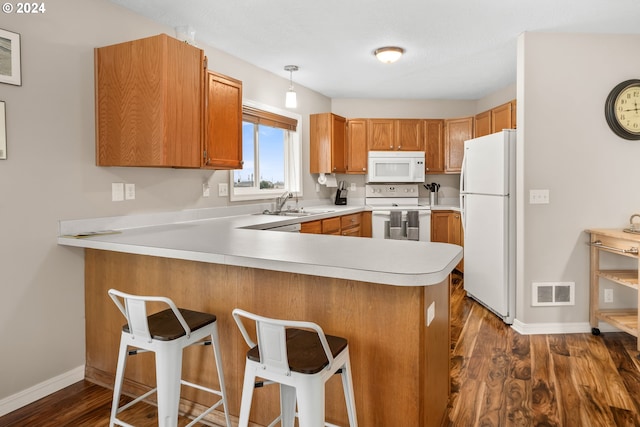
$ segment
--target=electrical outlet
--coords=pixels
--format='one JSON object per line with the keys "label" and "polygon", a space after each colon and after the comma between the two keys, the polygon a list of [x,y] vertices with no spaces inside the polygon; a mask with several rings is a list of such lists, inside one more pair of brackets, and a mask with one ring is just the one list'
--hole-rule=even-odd
{"label": "electrical outlet", "polygon": [[614,298],[613,293],[613,289],[609,288],[605,289],[604,290],[604,302],[607,303],[613,303]]}
{"label": "electrical outlet", "polygon": [[202,196],[205,197],[210,197],[210,187],[208,183],[203,183],[202,188]]}
{"label": "electrical outlet", "polygon": [[219,197],[224,197],[228,196],[228,184],[226,183],[219,183],[218,186],[218,193]]}
{"label": "electrical outlet", "polygon": [[431,323],[435,317],[435,301],[431,303],[427,310],[427,326],[430,326]]}
{"label": "electrical outlet", "polygon": [[529,203],[532,204],[549,204],[549,190],[547,189],[543,189],[539,190],[530,190],[530,199]]}

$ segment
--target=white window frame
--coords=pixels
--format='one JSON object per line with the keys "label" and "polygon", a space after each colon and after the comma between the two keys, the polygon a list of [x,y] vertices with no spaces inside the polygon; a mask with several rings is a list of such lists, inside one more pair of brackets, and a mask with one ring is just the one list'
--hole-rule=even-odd
{"label": "white window frame", "polygon": [[231,201],[263,200],[272,199],[281,196],[284,191],[288,191],[297,196],[303,196],[302,173],[302,149],[301,144],[302,124],[302,118],[299,114],[250,100],[244,100],[243,105],[249,106],[257,109],[277,114],[297,120],[297,126],[296,131],[287,131],[289,137],[285,144],[285,189],[259,189],[255,187],[241,187],[237,188],[233,185],[234,181],[234,171],[230,169],[229,174],[230,191],[229,193]]}

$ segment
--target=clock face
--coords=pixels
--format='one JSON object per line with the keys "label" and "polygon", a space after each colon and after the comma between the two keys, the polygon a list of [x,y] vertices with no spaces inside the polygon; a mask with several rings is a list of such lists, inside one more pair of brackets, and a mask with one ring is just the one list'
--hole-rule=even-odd
{"label": "clock face", "polygon": [[605,103],[605,115],[607,122],[614,133],[623,138],[631,140],[640,140],[640,80],[635,79],[625,81],[617,85],[610,93]]}
{"label": "clock face", "polygon": [[615,113],[618,123],[626,130],[633,133],[640,134],[640,85],[633,85],[624,89],[617,97],[615,103]]}

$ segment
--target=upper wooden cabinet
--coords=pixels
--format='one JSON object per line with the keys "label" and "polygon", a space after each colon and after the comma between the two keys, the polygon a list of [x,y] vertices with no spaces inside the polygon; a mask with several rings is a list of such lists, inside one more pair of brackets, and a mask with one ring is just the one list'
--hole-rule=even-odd
{"label": "upper wooden cabinet", "polygon": [[364,174],[367,170],[367,123],[366,119],[347,119],[347,132],[346,151],[347,155],[346,170],[347,174]]}
{"label": "upper wooden cabinet", "polygon": [[395,121],[395,129],[396,133],[395,144],[397,150],[408,151],[425,151],[425,120],[417,119],[399,119]]}
{"label": "upper wooden cabinet", "polygon": [[163,34],[147,38],[95,49],[96,153],[97,166],[123,166],[200,167],[201,162],[204,68],[204,54],[202,50]]}
{"label": "upper wooden cabinet", "polygon": [[461,169],[464,152],[464,141],[473,138],[473,125],[474,117],[463,117],[465,118],[449,119],[444,120],[445,158],[445,173],[460,173]]}
{"label": "upper wooden cabinet", "polygon": [[489,110],[482,112],[475,116],[475,137],[478,137],[502,131],[504,129],[516,129],[516,100],[511,101]]}
{"label": "upper wooden cabinet", "polygon": [[368,119],[368,150],[373,151],[395,150],[395,133],[394,120],[388,119]]}
{"label": "upper wooden cabinet", "polygon": [[475,116],[475,124],[474,122],[475,135],[473,136],[477,137],[484,136],[492,133],[491,128],[491,111],[486,111]]}
{"label": "upper wooden cabinet", "polygon": [[438,119],[429,119],[425,121],[425,140],[426,144],[425,155],[425,173],[444,173],[444,143],[443,136],[444,120]]}
{"label": "upper wooden cabinet", "polygon": [[97,166],[127,166],[199,168],[204,167],[232,169],[241,167],[242,82],[206,71],[204,51],[164,34],[95,49],[96,159]]}
{"label": "upper wooden cabinet", "polygon": [[368,124],[368,149],[371,151],[393,151],[397,150],[402,151],[424,151],[425,147],[424,131],[425,121],[421,119],[369,119]]}
{"label": "upper wooden cabinet", "polygon": [[491,110],[491,133],[501,132],[504,129],[515,129],[515,122],[513,119],[513,114],[515,111],[515,100],[496,107]]}
{"label": "upper wooden cabinet", "polygon": [[205,132],[203,160],[203,167],[219,169],[242,169],[242,82],[220,74],[208,71],[207,76],[205,107]]}
{"label": "upper wooden cabinet", "polygon": [[310,114],[310,173],[342,173],[346,172],[346,119],[331,113]]}

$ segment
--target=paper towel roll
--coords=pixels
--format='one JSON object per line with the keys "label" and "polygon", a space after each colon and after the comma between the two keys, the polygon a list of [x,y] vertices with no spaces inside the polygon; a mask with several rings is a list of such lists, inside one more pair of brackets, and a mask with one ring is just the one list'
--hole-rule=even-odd
{"label": "paper towel roll", "polygon": [[337,180],[335,176],[328,176],[330,177],[326,177],[326,186],[329,187],[337,187]]}
{"label": "paper towel roll", "polygon": [[324,173],[320,173],[318,179],[318,183],[323,185],[326,184],[327,179]]}

